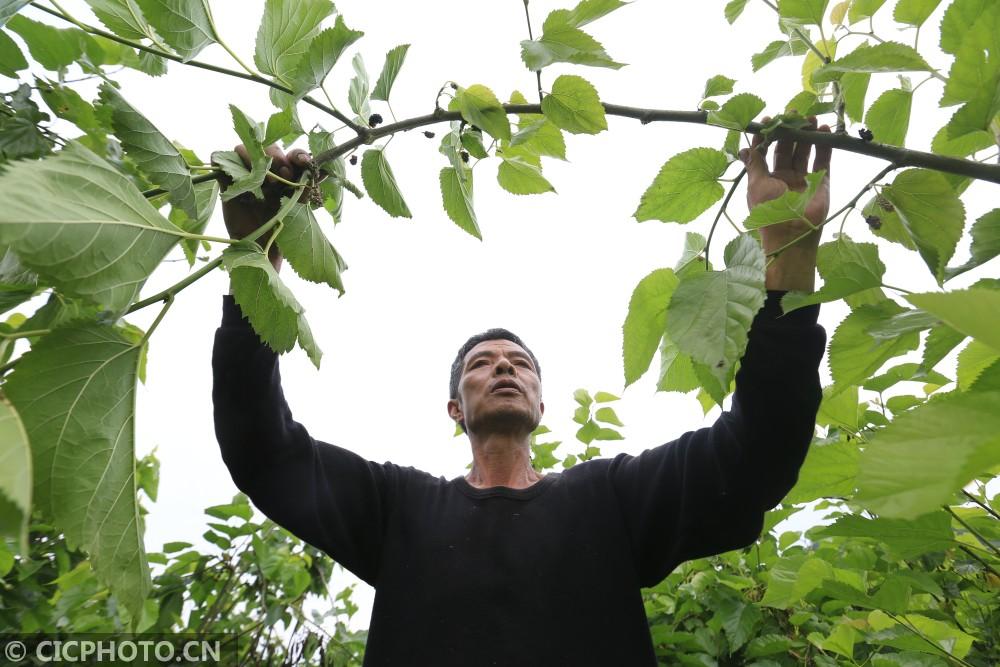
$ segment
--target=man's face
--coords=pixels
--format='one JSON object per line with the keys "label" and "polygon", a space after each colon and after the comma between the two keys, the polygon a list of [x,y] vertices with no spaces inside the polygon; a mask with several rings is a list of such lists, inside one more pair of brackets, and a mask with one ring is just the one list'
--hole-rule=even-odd
{"label": "man's face", "polygon": [[467,432],[529,433],[536,428],[544,411],[544,405],[540,399],[541,390],[539,377],[531,358],[523,348],[507,339],[482,341],[466,354],[458,387],[458,398],[448,401],[449,414],[457,421],[464,420]]}

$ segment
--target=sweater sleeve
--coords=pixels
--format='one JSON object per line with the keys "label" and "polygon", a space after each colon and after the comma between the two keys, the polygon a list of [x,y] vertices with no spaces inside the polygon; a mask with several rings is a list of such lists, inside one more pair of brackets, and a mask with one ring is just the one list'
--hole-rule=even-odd
{"label": "sweater sleeve", "polygon": [[222,325],[216,332],[213,354],[213,392],[215,431],[224,461],[237,487],[267,516],[303,540],[324,551],[363,580],[373,585],[377,576],[391,491],[399,471],[394,465],[373,463],[343,448],[313,439],[302,425],[294,420],[282,392],[277,355],[257,337],[231,295],[224,296]]}
{"label": "sweater sleeve", "polygon": [[723,412],[712,426],[685,433],[677,439],[636,456],[619,455],[611,462],[608,473],[622,512],[642,586],[653,586],[683,561],[747,546],[759,537],[765,512],[777,505],[795,483],[814,432],[816,415],[822,395],[818,367],[826,345],[826,332],[817,322],[819,305],[812,305],[781,316],[780,299],[785,292],[768,290],[766,302],[752,322],[746,351],[735,378],[736,385],[730,410]]}

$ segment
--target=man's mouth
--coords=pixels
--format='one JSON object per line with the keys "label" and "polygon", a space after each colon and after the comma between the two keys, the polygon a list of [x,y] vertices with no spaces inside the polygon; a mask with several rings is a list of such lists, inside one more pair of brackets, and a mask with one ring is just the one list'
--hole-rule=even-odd
{"label": "man's mouth", "polygon": [[509,381],[500,381],[492,387],[491,393],[523,393],[516,383]]}

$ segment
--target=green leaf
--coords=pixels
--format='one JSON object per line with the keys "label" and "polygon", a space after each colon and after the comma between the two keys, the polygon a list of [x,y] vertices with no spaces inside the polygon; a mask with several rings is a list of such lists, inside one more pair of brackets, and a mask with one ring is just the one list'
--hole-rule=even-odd
{"label": "green leaf", "polygon": [[296,342],[305,351],[315,366],[319,368],[322,353],[315,342],[304,315],[304,310],[287,287],[281,281],[270,262],[259,249],[250,249],[238,246],[231,246],[223,252],[223,262],[230,275],[232,293],[236,302],[262,340],[278,353],[288,352]]}
{"label": "green leaf", "polygon": [[497,178],[500,186],[509,192],[520,195],[533,194],[539,194],[547,192],[556,192],[555,188],[543,176],[540,167],[520,157],[504,158],[498,168]]}
{"label": "green leaf", "polygon": [[276,112],[269,117],[261,144],[264,146],[269,146],[286,137],[293,134],[297,136],[302,130],[295,111],[295,107],[293,106],[280,111]]}
{"label": "green leaf", "polygon": [[208,4],[203,0],[138,0],[138,4],[149,23],[170,47],[186,61],[192,59],[205,47],[217,41]]}
{"label": "green leaf", "polygon": [[151,586],[143,543],[143,524],[139,516],[136,493],[134,437],[135,389],[142,348],[124,335],[122,330],[104,325],[90,324],[64,327],[42,338],[20,360],[16,369],[5,384],[5,392],[20,414],[31,444],[35,505],[64,532],[69,549],[85,549],[99,577],[132,614],[138,613]]}
{"label": "green leaf", "polygon": [[462,229],[477,239],[482,239],[473,204],[473,171],[463,165],[461,174],[455,167],[446,167],[441,170],[439,178],[443,201],[443,205],[448,217]]}
{"label": "green leaf", "polygon": [[86,0],[97,17],[109,30],[124,38],[132,40],[139,40],[152,36],[152,31],[146,21],[140,8],[135,0]]}
{"label": "green leaf", "polygon": [[818,291],[813,293],[790,291],[782,299],[781,305],[785,313],[807,305],[832,301],[881,285],[885,267],[879,258],[877,245],[868,243],[856,243],[842,233],[836,240],[823,244],[819,248],[817,258],[817,266],[824,281],[823,287]]}
{"label": "green leaf", "polygon": [[449,111],[459,111],[464,119],[469,123],[481,128],[498,140],[511,141],[510,123],[505,111],[493,92],[486,86],[479,84],[475,84],[467,88],[459,87],[453,99],[449,104]]}
{"label": "green leaf", "polygon": [[655,219],[667,222],[674,221],[684,223],[694,220],[723,196],[724,188],[718,181],[729,166],[729,160],[723,152],[709,148],[695,148],[673,156],[663,165],[652,183],[643,194],[639,206],[633,215],[639,222]]}
{"label": "green leaf", "polygon": [[16,79],[18,71],[24,70],[28,67],[28,63],[17,44],[9,36],[5,31],[0,31],[0,75]]}
{"label": "green leaf", "polygon": [[248,502],[244,501],[206,507],[203,512],[210,516],[224,521],[234,517],[241,519],[245,521],[250,521],[253,515],[253,511]]}
{"label": "green leaf", "polygon": [[[562,160],[566,160],[566,152],[565,141],[561,130],[541,114],[519,114],[518,119],[518,132],[511,136],[510,147],[516,147],[533,155],[554,157]],[[510,99],[510,104],[525,104],[528,102],[520,92],[514,91]]]}
{"label": "green leaf", "polygon": [[855,514],[851,514],[840,517],[835,523],[818,529],[813,533],[818,537],[859,537],[873,539],[890,549],[899,559],[909,560],[926,553],[945,550],[953,546],[954,542],[950,515],[943,511],[935,511],[909,520],[886,518],[867,519]]}
{"label": "green leaf", "polygon": [[307,50],[296,63],[288,76],[290,86],[295,92],[294,100],[300,99],[311,91],[322,86],[326,78],[345,50],[364,35],[363,31],[358,31],[347,28],[341,15],[338,15],[334,27],[325,29],[309,41]]}
{"label": "green leaf", "polygon": [[886,0],[854,0],[851,5],[848,15],[848,23],[854,24],[864,19],[871,17],[885,4]]}
{"label": "green leaf", "polygon": [[912,519],[932,511],[941,505],[950,503],[953,494],[976,476],[1000,463],[1000,391],[978,393],[953,393],[931,401],[898,416],[870,442],[862,454],[855,500],[871,510],[886,517]]}
{"label": "green leaf", "polygon": [[893,205],[903,227],[915,244],[919,252],[939,283],[943,282],[946,265],[953,255],[964,226],[965,216],[964,206],[946,179],[938,172],[920,169],[910,169],[899,174],[891,186],[882,189],[882,195]]}
{"label": "green leaf", "polygon": [[480,159],[488,158],[489,154],[484,146],[482,138],[482,132],[476,129],[467,126],[462,132],[460,138],[461,145],[469,152],[471,156]]}
{"label": "green leaf", "polygon": [[176,147],[151,123],[128,103],[112,85],[105,83],[100,86],[100,102],[110,109],[114,129],[126,153],[137,165],[153,184],[160,186],[168,192],[168,200],[180,207],[192,218],[197,218],[194,188],[186,162]]}
{"label": "green leaf", "polygon": [[702,98],[703,100],[715,96],[727,95],[733,92],[733,87],[736,81],[723,75],[715,75],[706,82]]}
{"label": "green leaf", "polygon": [[709,111],[707,117],[707,123],[739,131],[744,130],[749,124],[765,107],[765,102],[757,96],[747,93],[741,93],[727,100],[718,111]]}
{"label": "green leaf", "polygon": [[[198,184],[194,186],[196,203],[198,214],[196,218],[191,218],[181,209],[176,207],[172,208],[168,219],[180,229],[187,233],[202,234],[212,216],[219,193],[219,183],[216,179],[208,182]],[[201,242],[197,239],[182,239],[181,244],[190,267],[194,265],[197,251]]]}
{"label": "green leaf", "polygon": [[251,170],[247,169],[239,155],[233,151],[220,151],[212,154],[212,162],[218,164],[234,179],[222,194],[223,201],[227,201],[245,192],[252,192],[259,199],[263,198],[261,188],[271,163],[271,157],[265,153],[263,141],[266,130],[262,124],[256,122],[234,105],[230,104],[230,109],[236,133],[247,151],[251,161]]}
{"label": "green leaf", "polygon": [[919,364],[908,362],[892,367],[883,374],[872,378],[864,383],[863,388],[872,391],[881,393],[900,382],[913,381],[943,385],[949,383],[950,379],[934,371],[923,372]]}
{"label": "green leaf", "polygon": [[36,78],[36,87],[43,100],[56,116],[72,123],[88,134],[102,142],[106,141],[105,133],[109,128],[105,125],[109,120],[105,116],[99,117],[95,107],[85,100],[72,88]]}
{"label": "green leaf", "polygon": [[852,52],[817,70],[813,76],[813,82],[819,84],[839,79],[843,73],[851,72],[860,73],[875,73],[917,71],[932,71],[930,67],[921,55],[910,46],[895,42],[884,42],[872,46],[862,45]]}
{"label": "green leaf", "polygon": [[764,202],[753,207],[744,223],[746,229],[758,229],[766,226],[783,223],[792,220],[809,221],[805,216],[805,209],[826,177],[826,172],[822,170],[818,172],[806,174],[806,189],[800,192],[789,189],[777,198]]}
{"label": "green leaf", "polygon": [[830,343],[828,361],[831,373],[836,385],[834,394],[852,385],[859,385],[880,369],[887,360],[917,348],[919,344],[919,334],[915,332],[902,335],[895,339],[877,340],[865,332],[871,327],[900,313],[904,310],[892,301],[886,300],[878,303],[860,306],[844,319],[835,331]]}
{"label": "green leaf", "polygon": [[11,18],[32,0],[0,0],[0,26],[5,25]]}
{"label": "green leaf", "polygon": [[628,4],[620,0],[581,0],[572,10],[556,10],[550,13],[549,19],[554,14],[558,15],[560,21],[574,27],[581,27],[594,21]]}
{"label": "green leaf", "polygon": [[412,216],[398,188],[395,178],[382,149],[369,149],[363,154],[361,169],[363,184],[370,197],[392,217],[400,217],[411,218]]}
{"label": "green leaf", "polygon": [[[830,444],[813,443],[810,447],[805,461],[799,472],[797,483],[784,499],[785,503],[805,503],[822,498],[849,498],[853,495],[855,479],[857,474],[860,451],[854,442],[843,440]],[[854,393],[853,412],[857,412],[857,397]],[[850,396],[849,392],[844,392],[839,396]]]}
{"label": "green leaf", "polygon": [[45,160],[21,163],[0,176],[0,243],[10,243],[23,263],[66,294],[87,298],[116,313],[122,312],[136,297],[145,279],[154,270],[183,233],[155,210],[128,179],[81,145],[72,141],[63,151]]}
{"label": "green leaf", "polygon": [[16,15],[7,22],[8,28],[19,35],[25,42],[32,57],[47,70],[56,71],[68,67],[82,56],[82,42],[78,37],[82,32],[75,29],[59,29],[44,23],[38,22],[21,15]]}
{"label": "green leaf", "polygon": [[559,128],[575,134],[596,134],[607,129],[607,125],[604,108],[599,99],[596,89],[587,81],[581,77],[573,75],[561,75],[554,82],[550,93],[543,98],[541,108],[546,118]]}
{"label": "green leaf", "polygon": [[623,326],[623,358],[626,387],[638,380],[647,370],[664,334],[666,325],[667,307],[674,292],[680,281],[671,269],[657,269],[646,276],[637,284],[630,299],[628,310]]}
{"label": "green leaf", "polygon": [[731,652],[735,652],[754,636],[756,630],[761,623],[762,615],[757,606],[734,597],[725,596],[721,598],[714,606],[716,610],[716,618],[720,620]]}
{"label": "green leaf", "polygon": [[310,42],[316,34],[322,21],[334,10],[334,5],[328,0],[298,0],[291,2],[284,0],[266,0],[262,20],[257,34],[254,60],[259,70],[263,73],[274,77],[284,83],[290,82],[294,68],[298,62],[308,50]]}
{"label": "green leaf", "polygon": [[981,288],[971,288],[965,290],[943,293],[931,293],[907,295],[906,299],[916,306],[934,315],[956,330],[1000,351],[1000,291]]}
{"label": "green leaf", "polygon": [[942,0],[899,0],[894,12],[894,18],[897,22],[904,23],[919,27],[925,22],[940,4]]}
{"label": "green leaf", "polygon": [[954,55],[965,45],[972,43],[985,49],[995,36],[997,24],[1000,19],[1000,8],[990,0],[956,0],[949,5],[944,15],[941,25],[941,50]]}
{"label": "green leaf", "polygon": [[[817,556],[794,555],[781,558],[771,569],[767,589],[763,598],[760,602],[760,606],[786,609],[820,586],[824,580],[833,577],[833,568],[828,562]],[[758,637],[755,641],[763,638]]]}
{"label": "green leaf", "polygon": [[20,417],[12,405],[4,399],[0,397],[0,470],[0,537],[16,540],[22,554],[28,554],[28,529],[32,505],[32,470],[31,451],[27,434]]}
{"label": "green leaf", "polygon": [[347,269],[346,264],[325,235],[308,204],[296,203],[282,220],[282,227],[275,240],[284,256],[297,274],[306,280],[317,283],[325,283],[342,294],[345,290],[340,274]]}
{"label": "green leaf", "polygon": [[1000,209],[996,209],[985,214],[974,223],[970,230],[971,238],[970,259],[960,266],[945,269],[945,279],[949,280],[954,277],[984,264],[1000,254]]}
{"label": "green leaf", "polygon": [[677,286],[667,310],[666,335],[677,344],[679,350],[708,367],[713,376],[728,386],[728,378],[737,360],[741,359],[746,347],[748,330],[755,314],[763,306],[765,298],[764,279],[764,255],[758,242],[746,233],[736,238],[727,245],[725,252],[726,269],[722,271],[708,271],[688,277]]}
{"label": "green leaf", "polygon": [[829,0],[778,0],[778,11],[781,18],[788,19],[806,24],[821,25],[824,17]]}
{"label": "green leaf", "polygon": [[388,101],[392,87],[404,61],[410,45],[408,44],[403,44],[393,48],[387,53],[385,62],[374,89],[371,95],[372,99]]}
{"label": "green leaf", "polygon": [[699,388],[701,384],[690,356],[682,353],[669,338],[663,336],[660,346],[660,370],[657,385],[657,391],[686,393]]}
{"label": "green leaf", "polygon": [[564,10],[557,10],[550,13],[543,25],[543,35],[535,40],[525,40],[521,42],[521,57],[527,68],[533,71],[540,70],[551,64],[559,62],[617,69],[621,68],[625,64],[616,62],[608,55],[601,44],[590,35],[579,29],[568,11]]}
{"label": "green leaf", "polygon": [[758,71],[775,60],[782,57],[804,55],[810,51],[808,45],[798,36],[793,33],[786,39],[774,41],[768,44],[763,51],[752,56],[751,61],[754,72]]}
{"label": "green leaf", "polygon": [[890,145],[903,146],[909,126],[913,96],[912,90],[893,89],[885,92],[872,104],[865,118],[865,122],[873,134],[877,142]]}
{"label": "green leaf", "polygon": [[371,112],[369,105],[369,83],[368,76],[361,53],[357,53],[352,60],[352,66],[355,72],[355,76],[351,80],[348,93],[348,99],[350,107],[359,117],[361,124],[366,125]]}
{"label": "green leaf", "polygon": [[849,387],[843,391],[835,392],[833,384],[823,388],[823,396],[816,419],[818,425],[857,432],[861,427],[861,417],[868,402],[859,403],[859,390],[857,386]]}
{"label": "green leaf", "polygon": [[730,0],[725,7],[724,11],[726,20],[732,25],[737,20],[744,10],[749,0]]}
{"label": "green leaf", "polygon": [[926,338],[921,366],[921,371],[928,372],[952,350],[960,344],[966,337],[949,326],[941,324],[931,330]]}
{"label": "green leaf", "polygon": [[[824,65],[828,59],[831,60],[836,57],[836,53],[838,42],[832,39],[828,40],[819,39],[814,41],[815,50],[811,49],[807,52],[802,65],[802,85],[804,90],[815,93],[819,93],[823,92],[823,85],[819,82],[814,83],[812,78],[814,73]],[[821,58],[819,54],[824,54]]]}
{"label": "green leaf", "polygon": [[840,80],[841,94],[844,101],[846,115],[855,122],[861,122],[864,110],[865,100],[871,77],[870,73],[844,73]]}

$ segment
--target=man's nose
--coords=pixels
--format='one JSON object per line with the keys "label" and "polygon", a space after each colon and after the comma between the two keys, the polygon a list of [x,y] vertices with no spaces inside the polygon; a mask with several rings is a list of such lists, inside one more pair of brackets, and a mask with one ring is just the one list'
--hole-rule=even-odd
{"label": "man's nose", "polygon": [[499,375],[506,374],[514,375],[516,371],[515,367],[507,358],[501,357],[495,366],[495,374]]}

